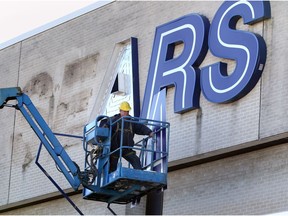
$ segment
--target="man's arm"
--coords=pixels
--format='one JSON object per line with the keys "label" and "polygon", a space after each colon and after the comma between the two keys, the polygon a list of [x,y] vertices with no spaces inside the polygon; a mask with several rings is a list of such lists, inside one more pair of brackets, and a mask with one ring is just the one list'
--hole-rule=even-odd
{"label": "man's arm", "polygon": [[150,135],[148,136],[152,137],[154,133],[153,132],[152,130],[145,125],[144,124],[134,123],[134,130],[136,134],[141,135]]}

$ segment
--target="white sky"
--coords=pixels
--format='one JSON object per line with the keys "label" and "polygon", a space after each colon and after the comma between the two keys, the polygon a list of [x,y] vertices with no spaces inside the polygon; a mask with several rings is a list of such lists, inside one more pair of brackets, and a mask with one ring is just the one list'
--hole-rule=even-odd
{"label": "white sky", "polygon": [[81,9],[86,8],[100,0],[0,0],[0,45],[23,34],[54,21]]}

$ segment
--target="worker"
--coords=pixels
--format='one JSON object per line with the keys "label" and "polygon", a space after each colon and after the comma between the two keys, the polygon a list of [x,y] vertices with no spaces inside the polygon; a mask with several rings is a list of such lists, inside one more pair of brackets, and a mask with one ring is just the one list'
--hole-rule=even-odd
{"label": "worker", "polygon": [[[121,134],[122,128],[121,130],[122,121],[118,119],[126,116],[130,116],[129,112],[131,109],[130,104],[125,101],[120,104],[119,109],[119,114],[114,115],[111,119],[112,125],[112,133],[111,146],[110,150],[111,152],[115,150],[120,147],[121,139]],[[127,146],[134,147],[134,141],[133,139],[135,134],[142,135],[149,135],[151,138],[153,135],[153,131],[143,124],[134,123],[125,121],[124,123],[123,140],[122,146]],[[134,169],[142,169],[140,158],[136,154],[134,150],[130,148],[122,148],[122,157],[126,160],[132,165]],[[109,173],[116,171],[119,157],[119,150],[110,156],[110,166]],[[116,122],[118,123],[113,123]]]}

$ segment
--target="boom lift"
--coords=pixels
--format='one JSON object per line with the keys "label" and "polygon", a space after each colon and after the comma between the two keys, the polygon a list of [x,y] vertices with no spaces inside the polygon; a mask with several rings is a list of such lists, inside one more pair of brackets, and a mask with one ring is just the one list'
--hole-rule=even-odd
{"label": "boom lift", "polygon": [[[167,186],[167,168],[168,160],[169,132],[170,124],[166,122],[132,117],[124,117],[119,120],[123,128],[125,122],[130,122],[134,124],[144,124],[152,128],[155,134],[153,138],[148,137],[136,142],[134,147],[123,146],[123,130],[121,130],[121,140],[120,147],[111,153],[110,148],[112,133],[112,126],[117,122],[112,122],[108,116],[100,115],[92,122],[84,126],[83,136],[77,136],[53,133],[28,96],[18,87],[0,89],[0,110],[4,107],[13,107],[20,111],[36,134],[41,141],[36,159],[36,163],[38,166],[76,210],[79,214],[83,214],[67,195],[38,162],[42,145],[45,147],[58,167],[74,190],[77,191],[82,184],[83,188],[83,199],[108,202],[108,208],[114,215],[115,213],[110,207],[110,203],[125,204],[132,202],[154,190],[164,190]],[[69,156],[56,137],[56,135],[61,135],[74,137],[82,139],[85,159],[84,171],[81,171],[79,167]],[[141,160],[142,170],[136,170],[131,168],[129,164],[122,160],[122,152],[124,148],[131,148],[136,151]],[[120,155],[117,169],[113,172],[109,174],[109,156],[116,151],[120,151]],[[109,127],[101,127],[101,120],[110,122]],[[6,103],[11,100],[16,100],[16,105]]]}

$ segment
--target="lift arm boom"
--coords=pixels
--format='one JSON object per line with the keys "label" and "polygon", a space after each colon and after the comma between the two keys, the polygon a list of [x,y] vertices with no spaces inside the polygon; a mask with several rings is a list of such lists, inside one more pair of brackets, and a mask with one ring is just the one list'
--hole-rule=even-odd
{"label": "lift arm boom", "polygon": [[21,88],[17,87],[11,88],[0,88],[0,110],[5,106],[10,106],[6,104],[10,100],[16,100],[18,104],[14,105],[9,105],[16,108],[20,110],[24,117],[36,134],[43,144],[47,150],[74,190],[77,190],[81,183],[79,176],[79,169],[77,165],[73,162],[65,150],[49,127],[28,96],[21,91]]}
{"label": "lift arm boom", "polygon": [[16,96],[20,96],[22,93],[20,88],[18,87],[13,87],[11,88],[4,88],[0,89],[0,109],[2,109],[8,100],[11,99],[15,98]]}

